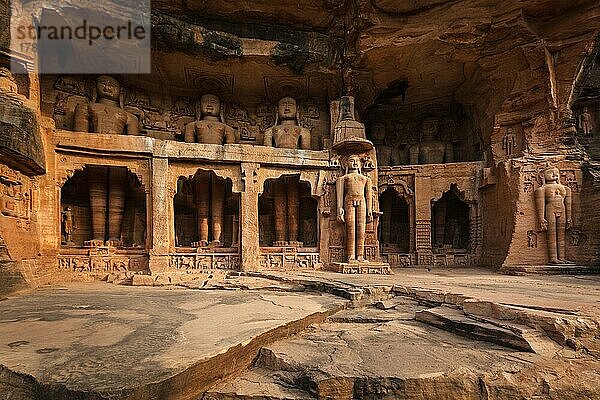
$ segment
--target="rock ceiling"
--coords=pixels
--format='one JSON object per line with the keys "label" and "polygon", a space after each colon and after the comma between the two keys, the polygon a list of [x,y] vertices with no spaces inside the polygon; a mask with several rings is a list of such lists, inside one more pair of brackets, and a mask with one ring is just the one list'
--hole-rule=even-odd
{"label": "rock ceiling", "polygon": [[336,97],[343,86],[362,98],[361,107],[369,106],[384,91],[392,85],[404,82],[403,90],[385,97],[388,101],[431,102],[457,97],[457,92],[467,90],[473,95],[483,80],[489,86],[494,86],[495,65],[500,62],[513,64],[515,71],[533,67],[527,53],[529,48],[542,45],[552,51],[568,45],[598,27],[599,14],[597,1],[512,0],[503,2],[479,0],[417,0],[403,1],[381,0],[305,0],[283,5],[275,0],[243,1],[153,0],[156,72],[145,84],[181,82],[182,90],[198,89],[190,81],[190,70],[213,71],[237,77],[237,90],[243,93],[259,89],[268,92],[265,76],[286,77],[292,80],[305,75],[313,83],[304,88],[310,95]]}

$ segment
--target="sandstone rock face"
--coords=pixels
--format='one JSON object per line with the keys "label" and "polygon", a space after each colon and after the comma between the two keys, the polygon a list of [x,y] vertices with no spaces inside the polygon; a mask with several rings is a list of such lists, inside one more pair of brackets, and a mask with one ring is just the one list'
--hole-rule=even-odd
{"label": "sandstone rock face", "polygon": [[3,133],[0,138],[0,152],[3,162],[13,168],[20,170],[28,175],[44,173],[46,169],[45,160],[45,156],[40,131],[35,112],[12,99],[8,98],[4,96],[0,96],[0,120],[1,128]]}

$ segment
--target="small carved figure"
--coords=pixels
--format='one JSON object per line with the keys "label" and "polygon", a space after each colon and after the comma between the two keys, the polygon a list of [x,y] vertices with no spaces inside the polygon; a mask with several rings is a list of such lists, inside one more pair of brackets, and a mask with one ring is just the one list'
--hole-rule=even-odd
{"label": "small carved figure", "polygon": [[73,232],[75,228],[74,217],[72,212],[71,207],[66,207],[62,214],[62,224],[63,242],[61,243],[68,245],[73,244]]}
{"label": "small carved figure", "polygon": [[353,155],[348,158],[346,165],[346,173],[337,179],[336,184],[336,188],[338,212],[337,220],[346,225],[346,254],[348,262],[365,261],[365,249],[366,223],[372,221],[372,180],[367,176],[361,174],[361,161],[359,156]]}
{"label": "small carved figure", "polygon": [[[385,124],[381,123],[374,123],[371,128],[371,134],[372,140],[376,147],[377,151],[377,161],[379,166],[391,166],[398,165],[400,162],[398,153],[398,149],[394,146],[390,145],[389,140],[387,137]],[[393,131],[392,134],[396,134]]]}
{"label": "small carved figure", "polygon": [[18,95],[18,87],[16,83],[15,79],[12,73],[8,68],[4,67],[0,67],[0,91],[14,97]]}
{"label": "small carved figure", "polygon": [[116,79],[109,76],[101,76],[96,79],[96,90],[97,101],[90,104],[81,104],[76,107],[74,118],[74,131],[122,135],[123,134],[134,135],[139,135],[139,125],[138,118],[131,113],[125,110],[122,105],[123,99],[123,95],[121,85]]}
{"label": "small carved figure", "polygon": [[411,164],[438,164],[452,162],[454,161],[452,145],[450,143],[446,144],[441,141],[437,138],[439,130],[439,119],[430,116],[423,121],[421,130],[422,136],[419,144],[411,146],[409,150]]}
{"label": "small carved figure", "polygon": [[534,230],[529,230],[527,233],[528,243],[528,247],[531,248],[537,248],[537,235]]}
{"label": "small carved figure", "polygon": [[272,146],[280,148],[305,149],[310,149],[311,144],[310,131],[305,128],[300,126],[297,110],[297,103],[292,97],[285,97],[279,100],[277,118],[274,125],[266,130],[264,136],[264,146]]}
{"label": "small carved figure", "polygon": [[587,107],[584,107],[580,116],[579,117],[579,127],[583,132],[585,137],[586,136],[591,136],[593,127],[592,116],[589,112]]}
{"label": "small carved figure", "polygon": [[224,123],[221,113],[221,104],[220,100],[217,96],[210,94],[206,94],[201,97],[200,102],[200,112],[195,122],[188,123],[184,129],[184,138],[185,142],[193,143],[220,144],[218,145],[235,143],[234,129]]}
{"label": "small carved figure", "polygon": [[517,145],[517,141],[516,136],[513,130],[514,129],[510,127],[508,128],[507,128],[506,132],[503,138],[502,147],[505,151],[508,156],[512,155],[514,150],[515,149]]}
{"label": "small carved figure", "polygon": [[535,197],[538,215],[539,225],[539,231],[546,231],[549,259],[549,264],[566,264],[571,263],[565,259],[565,255],[566,239],[565,241],[566,230],[570,229],[572,223],[571,216],[571,204],[572,200],[571,191],[569,187],[563,185],[559,183],[560,175],[558,168],[548,165],[543,172],[544,184],[535,191]]}

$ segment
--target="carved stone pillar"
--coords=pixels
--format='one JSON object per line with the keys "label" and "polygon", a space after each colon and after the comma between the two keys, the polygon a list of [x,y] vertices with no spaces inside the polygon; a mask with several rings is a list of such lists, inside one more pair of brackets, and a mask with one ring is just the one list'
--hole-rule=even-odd
{"label": "carved stone pillar", "polygon": [[151,216],[152,226],[151,232],[152,238],[152,247],[150,251],[150,270],[154,273],[167,270],[169,265],[169,251],[174,225],[173,220],[174,216],[173,207],[173,200],[169,193],[168,170],[168,159],[164,158],[152,158],[152,205],[149,212]]}
{"label": "carved stone pillar", "polygon": [[432,256],[431,231],[431,178],[428,176],[421,177],[417,176],[415,179],[415,193],[414,197],[415,205],[415,222],[416,250],[418,259],[417,264],[430,264]]}
{"label": "carved stone pillar", "polygon": [[242,163],[241,168],[243,183],[243,191],[241,192],[240,209],[241,255],[241,270],[246,271],[258,270],[259,266],[260,247],[259,240],[258,201],[260,189],[258,183],[258,170],[261,166],[256,163]]}

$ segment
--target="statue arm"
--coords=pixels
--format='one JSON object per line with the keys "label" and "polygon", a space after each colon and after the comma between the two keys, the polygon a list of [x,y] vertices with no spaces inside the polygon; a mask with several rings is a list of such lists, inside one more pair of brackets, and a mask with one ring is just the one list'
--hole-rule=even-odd
{"label": "statue arm", "polygon": [[544,231],[547,230],[548,223],[545,217],[545,192],[543,187],[539,187],[541,188],[536,189],[535,194],[534,192],[536,206],[536,210],[538,215],[538,219],[540,230]]}
{"label": "statue arm", "polygon": [[225,144],[235,144],[236,142],[235,136],[233,128],[227,125],[225,127],[225,131],[224,140]]}
{"label": "statue arm", "polygon": [[566,191],[565,200],[566,225],[567,230],[571,227],[572,223],[572,193],[571,189],[567,186],[565,186]]}
{"label": "statue arm", "polygon": [[447,143],[446,145],[445,154],[445,158],[446,158],[445,162],[450,163],[454,162],[454,159],[453,146],[451,143]]}
{"label": "statue arm", "polygon": [[195,141],[195,122],[191,122],[191,123],[186,124],[184,128],[184,141],[188,143],[194,143]]}
{"label": "statue arm", "polygon": [[271,127],[266,130],[264,134],[263,145],[272,147],[273,145],[273,128]]}
{"label": "statue arm", "polygon": [[340,222],[345,223],[344,216],[344,175],[336,180],[336,203],[338,211],[337,214],[337,220]]}
{"label": "statue arm", "polygon": [[371,178],[367,176],[366,186],[365,188],[366,206],[367,218],[367,222],[371,221],[373,217],[373,193],[372,182]]}
{"label": "statue arm", "polygon": [[305,128],[301,128],[300,136],[301,138],[301,149],[306,150],[310,150],[311,148],[311,134],[309,130]]}
{"label": "statue arm", "polygon": [[73,130],[80,132],[89,132],[89,108],[88,104],[80,104],[76,106],[74,116],[74,121]]}
{"label": "statue arm", "polygon": [[140,134],[139,129],[139,122],[137,117],[131,113],[127,111],[127,120],[126,124],[127,128],[127,134],[130,135],[138,135]]}

